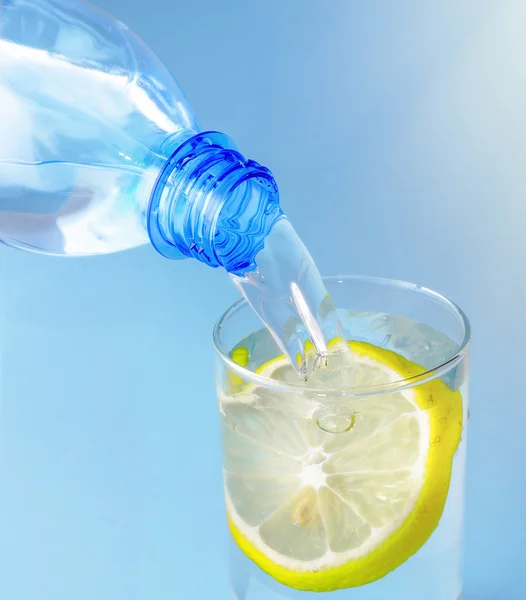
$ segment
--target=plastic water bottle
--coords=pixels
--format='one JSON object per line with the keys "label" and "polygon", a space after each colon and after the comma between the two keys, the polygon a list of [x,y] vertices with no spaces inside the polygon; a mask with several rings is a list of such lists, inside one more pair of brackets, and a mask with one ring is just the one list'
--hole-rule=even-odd
{"label": "plastic water bottle", "polygon": [[[160,254],[173,259],[193,257],[213,267],[223,266],[283,350],[304,377],[327,357],[326,337],[346,337],[335,310],[310,255],[281,210],[277,186],[269,170],[240,154],[229,136],[216,132],[200,132],[195,116],[177,83],[149,48],[122,23],[83,0],[0,0],[0,241],[11,246],[42,253],[73,256],[109,253],[151,243]],[[317,348],[313,365],[309,365],[304,350],[308,340]],[[298,351],[303,359],[297,365]]]}
{"label": "plastic water bottle", "polygon": [[223,266],[231,273],[242,274],[254,266],[254,259],[274,223],[282,216],[277,187],[269,170],[242,156],[227,136],[216,132],[202,133],[189,104],[174,79],[149,48],[123,24],[85,1],[70,0],[0,0],[0,240],[6,244],[32,251],[60,255],[85,255],[109,253],[149,243],[168,258],[193,257],[211,266]]}

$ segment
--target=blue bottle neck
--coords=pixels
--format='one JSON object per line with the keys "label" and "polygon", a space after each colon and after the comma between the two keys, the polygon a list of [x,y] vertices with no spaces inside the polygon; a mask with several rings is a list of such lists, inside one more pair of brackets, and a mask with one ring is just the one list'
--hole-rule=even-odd
{"label": "blue bottle neck", "polygon": [[205,132],[194,135],[185,141],[174,151],[161,172],[154,188],[147,216],[148,233],[153,246],[163,255],[169,258],[193,257],[212,267],[223,266],[227,271],[240,275],[255,268],[255,257],[264,245],[264,241],[276,221],[282,216],[277,186],[270,171],[253,161],[245,159],[236,149],[231,139],[219,132]]}

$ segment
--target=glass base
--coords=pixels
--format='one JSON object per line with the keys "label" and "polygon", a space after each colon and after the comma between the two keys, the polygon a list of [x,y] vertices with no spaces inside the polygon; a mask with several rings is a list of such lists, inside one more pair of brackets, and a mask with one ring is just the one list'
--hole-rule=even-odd
{"label": "glass base", "polygon": [[[359,587],[337,590],[330,592],[312,592],[298,591],[282,585],[265,573],[242,552],[234,541],[230,538],[229,543],[230,565],[230,600],[388,600],[449,600],[461,600],[463,596],[460,577],[453,576],[454,569],[450,570],[451,575],[440,585],[444,574],[441,570],[437,575],[434,568],[423,580],[419,580],[418,575],[425,570],[425,565],[430,563],[429,556],[425,555],[418,561],[418,555],[401,566],[397,571],[371,584]],[[453,565],[457,564],[457,559],[453,556]]]}

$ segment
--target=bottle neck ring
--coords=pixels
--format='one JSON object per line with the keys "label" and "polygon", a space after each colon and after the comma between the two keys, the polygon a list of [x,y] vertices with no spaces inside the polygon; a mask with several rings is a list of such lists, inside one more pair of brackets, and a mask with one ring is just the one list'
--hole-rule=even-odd
{"label": "bottle neck ring", "polygon": [[148,232],[153,246],[166,258],[193,257],[212,267],[224,266],[231,273],[240,274],[255,269],[255,256],[263,248],[265,239],[275,222],[282,216],[277,186],[270,171],[264,167],[240,154],[229,136],[216,132],[205,132],[194,135],[185,141],[173,152],[160,173],[153,191],[147,215]]}

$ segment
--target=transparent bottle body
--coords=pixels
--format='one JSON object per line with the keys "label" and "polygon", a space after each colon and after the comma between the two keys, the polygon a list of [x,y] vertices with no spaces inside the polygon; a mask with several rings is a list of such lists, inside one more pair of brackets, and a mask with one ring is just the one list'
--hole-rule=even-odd
{"label": "transparent bottle body", "polygon": [[147,243],[146,211],[158,174],[176,146],[199,129],[190,107],[174,79],[146,45],[123,24],[87,3],[62,0],[4,0],[0,5],[0,96],[2,108],[0,119],[0,239],[5,243],[30,250],[55,254],[76,255],[108,253]]}

